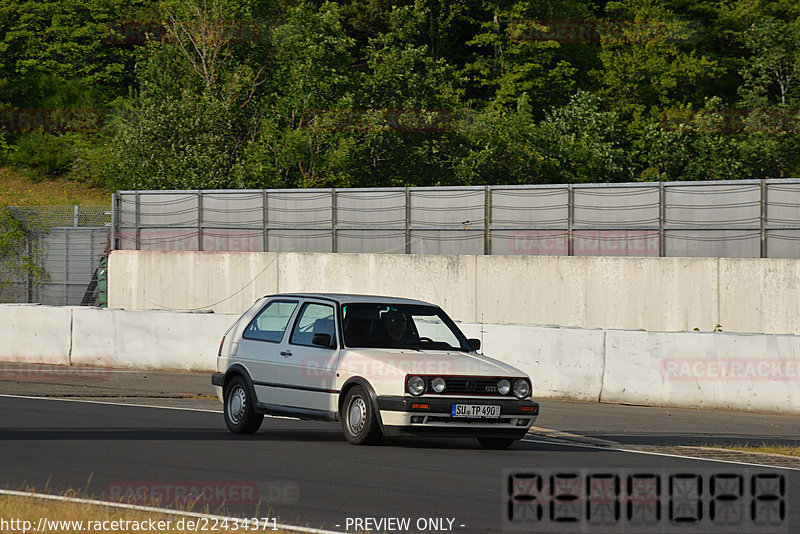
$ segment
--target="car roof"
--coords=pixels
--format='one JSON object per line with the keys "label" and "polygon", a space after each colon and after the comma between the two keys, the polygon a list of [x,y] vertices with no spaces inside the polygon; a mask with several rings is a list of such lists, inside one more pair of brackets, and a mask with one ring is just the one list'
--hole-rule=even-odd
{"label": "car roof", "polygon": [[282,293],[278,294],[266,295],[265,298],[283,297],[306,298],[314,298],[334,301],[341,304],[350,303],[369,303],[392,304],[411,304],[432,306],[431,303],[419,300],[397,297],[373,295],[334,293]]}

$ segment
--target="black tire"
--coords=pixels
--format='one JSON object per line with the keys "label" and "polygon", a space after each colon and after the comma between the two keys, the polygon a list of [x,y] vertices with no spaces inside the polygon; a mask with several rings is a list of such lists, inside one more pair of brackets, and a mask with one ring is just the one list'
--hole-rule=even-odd
{"label": "black tire", "polygon": [[239,434],[253,434],[259,429],[263,421],[264,414],[255,413],[253,405],[254,399],[251,398],[250,391],[246,382],[241,376],[233,376],[225,387],[224,394],[224,416],[227,427],[232,433]]}
{"label": "black tire", "polygon": [[342,405],[340,416],[345,438],[349,443],[358,445],[377,443],[382,436],[374,410],[369,396],[362,386],[356,385],[349,390]]}
{"label": "black tire", "polygon": [[498,450],[506,449],[510,447],[517,439],[511,438],[477,438],[479,443],[481,447],[485,449]]}

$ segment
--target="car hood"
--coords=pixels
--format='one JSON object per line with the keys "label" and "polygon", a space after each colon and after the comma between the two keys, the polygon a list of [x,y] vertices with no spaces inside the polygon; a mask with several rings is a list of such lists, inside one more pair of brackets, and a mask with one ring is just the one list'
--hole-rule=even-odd
{"label": "car hood", "polygon": [[455,375],[478,376],[500,376],[517,377],[528,376],[524,372],[512,366],[481,354],[456,351],[397,349],[347,349],[342,352],[339,362],[338,369],[352,374],[360,374],[372,376],[382,376],[391,375],[404,377],[408,374],[440,375],[447,376]]}

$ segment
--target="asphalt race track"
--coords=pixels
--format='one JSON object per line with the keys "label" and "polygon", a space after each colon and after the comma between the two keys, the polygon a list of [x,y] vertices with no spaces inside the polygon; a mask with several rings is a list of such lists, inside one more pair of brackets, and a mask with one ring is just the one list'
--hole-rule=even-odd
{"label": "asphalt race track", "polygon": [[470,439],[393,439],[376,446],[351,446],[344,441],[338,426],[267,417],[259,433],[249,437],[234,436],[227,431],[220,413],[2,396],[0,400],[0,467],[2,486],[11,489],[32,488],[40,492],[59,493],[68,489],[84,489],[88,495],[103,499],[115,488],[143,484],[183,485],[198,481],[213,482],[221,486],[261,487],[261,497],[270,501],[269,507],[243,502],[221,509],[211,505],[210,511],[236,516],[277,516],[282,523],[353,532],[349,518],[407,517],[413,522],[420,518],[450,518],[454,532],[500,532],[504,508],[503,469],[540,470],[555,468],[588,468],[652,470],[753,470],[786,476],[788,521],[773,531],[796,532],[800,525],[800,471],[636,453],[559,443],[519,442],[510,451],[483,451]]}

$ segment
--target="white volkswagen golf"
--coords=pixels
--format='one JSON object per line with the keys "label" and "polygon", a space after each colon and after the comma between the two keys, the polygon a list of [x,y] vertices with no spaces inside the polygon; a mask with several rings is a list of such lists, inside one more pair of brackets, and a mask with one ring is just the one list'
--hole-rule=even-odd
{"label": "white volkswagen golf", "polygon": [[520,370],[478,353],[480,340],[467,339],[443,310],[432,304],[410,299],[344,294],[281,294],[262,297],[235,322],[222,339],[212,383],[224,407],[224,419],[231,432],[245,434],[257,432],[265,414],[342,423],[345,438],[352,444],[372,443],[384,436],[426,435],[476,437],[484,448],[505,448],[525,435],[538,415],[539,405],[532,400],[532,380]]}

